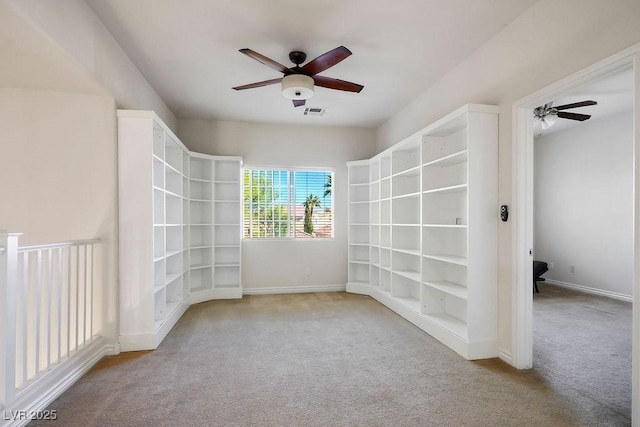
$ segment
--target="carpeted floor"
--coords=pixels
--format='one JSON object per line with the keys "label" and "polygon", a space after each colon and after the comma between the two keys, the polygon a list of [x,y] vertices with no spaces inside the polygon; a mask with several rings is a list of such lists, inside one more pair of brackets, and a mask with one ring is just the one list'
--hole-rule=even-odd
{"label": "carpeted floor", "polygon": [[467,361],[371,298],[343,293],[246,296],[243,300],[213,301],[192,306],[156,351],[131,353],[106,358],[51,405],[58,413],[57,425],[72,426],[363,426],[565,426],[586,425],[595,419],[575,405],[574,401],[534,371],[517,371],[497,359],[475,362]]}
{"label": "carpeted floor", "polygon": [[540,293],[534,295],[534,370],[540,374],[550,388],[570,401],[573,406],[580,409],[581,417],[591,425],[606,426],[620,426],[631,425],[632,333],[632,303],[582,293],[556,286],[539,283]]}

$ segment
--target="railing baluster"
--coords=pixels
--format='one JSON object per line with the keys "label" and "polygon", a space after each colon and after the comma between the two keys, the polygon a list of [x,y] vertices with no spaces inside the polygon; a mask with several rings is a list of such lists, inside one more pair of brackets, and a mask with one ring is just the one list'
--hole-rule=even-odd
{"label": "railing baluster", "polygon": [[36,276],[36,299],[35,322],[35,377],[37,377],[39,370],[40,346],[40,325],[41,303],[41,298],[42,276],[43,275],[42,268],[42,251],[38,249],[37,253]]}
{"label": "railing baluster", "polygon": [[72,251],[73,247],[69,247],[68,252],[68,258],[67,291],[67,353],[66,355],[68,358],[71,351],[71,297],[71,274],[72,270],[71,267]]}
{"label": "railing baluster", "polygon": [[58,248],[58,281],[57,304],[57,312],[58,316],[57,323],[57,362],[59,363],[61,359],[61,349],[62,341],[61,343],[62,327],[62,293],[63,285],[62,287],[63,275],[63,248]]}
{"label": "railing baluster", "polygon": [[91,274],[90,291],[91,289],[90,296],[90,310],[89,325],[90,323],[89,332],[90,340],[93,336],[93,322],[94,312],[93,308],[94,298],[94,251],[95,247],[94,244],[91,244],[91,257],[90,268]]}
{"label": "railing baluster", "polygon": [[26,341],[24,322],[24,316],[22,312],[24,309],[26,300],[23,295],[24,273],[23,264],[24,266],[24,253],[19,253],[17,259],[16,291],[16,346],[15,350],[16,356],[16,388],[24,383],[24,381],[20,376],[24,370],[24,360],[20,352],[23,348],[23,345]]}
{"label": "railing baluster", "polygon": [[88,245],[83,245],[84,249],[84,267],[83,300],[83,341],[82,339],[83,344],[86,343],[87,338],[86,333],[87,335],[87,294],[88,274],[87,270],[88,264],[88,257],[87,253]]}
{"label": "railing baluster", "polygon": [[47,252],[47,279],[46,298],[45,298],[47,310],[46,317],[46,369],[48,369],[51,364],[51,330],[53,322],[51,320],[51,307],[52,299],[53,291],[52,293],[53,285],[53,265],[52,252],[53,252],[50,248]]}
{"label": "railing baluster", "polygon": [[27,305],[29,277],[28,270],[29,272],[29,253],[27,252],[22,254],[24,262],[23,263],[23,280],[21,284],[22,292],[22,302],[21,306],[23,339],[22,346],[22,353],[23,361],[22,359],[23,374],[21,384],[26,384],[28,376],[28,334],[28,312]]}
{"label": "railing baluster", "polygon": [[78,351],[79,341],[79,307],[80,295],[79,291],[80,273],[80,247],[76,245],[76,292],[75,296],[76,308],[75,324],[76,328],[75,338],[76,342],[74,351]]}

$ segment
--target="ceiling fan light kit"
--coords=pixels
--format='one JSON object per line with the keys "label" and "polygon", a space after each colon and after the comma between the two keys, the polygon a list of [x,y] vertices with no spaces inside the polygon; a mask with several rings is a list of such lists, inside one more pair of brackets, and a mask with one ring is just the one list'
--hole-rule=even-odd
{"label": "ceiling fan light kit", "polygon": [[549,114],[543,117],[537,117],[537,119],[535,123],[539,129],[544,130],[548,129],[556,123],[558,118],[557,114]]}
{"label": "ceiling fan light kit", "polygon": [[598,102],[591,100],[562,105],[554,107],[551,102],[535,108],[533,112],[534,116],[534,125],[536,129],[546,130],[556,123],[559,118],[567,119],[577,121],[584,121],[589,119],[591,115],[562,111],[564,110],[596,105]]}
{"label": "ceiling fan light kit", "polygon": [[299,51],[294,51],[289,54],[289,59],[296,65],[291,68],[285,66],[248,48],[240,49],[240,52],[284,74],[283,78],[277,78],[239,86],[233,87],[234,90],[245,90],[280,83],[282,84],[282,96],[293,101],[294,107],[304,106],[307,99],[314,95],[314,87],[318,86],[330,89],[358,93],[365,87],[361,85],[338,79],[317,75],[322,72],[342,61],[353,53],[343,46],[339,46],[307,63],[301,67],[300,65],[306,60],[306,53]]}
{"label": "ceiling fan light kit", "polygon": [[310,98],[314,95],[314,82],[313,78],[302,74],[291,74],[282,78],[282,93],[283,97],[293,100],[306,100]]}

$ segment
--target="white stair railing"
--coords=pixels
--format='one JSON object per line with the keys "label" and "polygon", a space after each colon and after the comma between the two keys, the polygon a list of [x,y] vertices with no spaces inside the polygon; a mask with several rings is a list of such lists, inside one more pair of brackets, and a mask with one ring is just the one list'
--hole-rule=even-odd
{"label": "white stair railing", "polygon": [[96,337],[94,329],[94,265],[95,245],[99,243],[97,239],[42,245],[18,246],[19,233],[8,233],[0,231],[0,405],[6,409],[24,392],[75,353],[80,351]]}

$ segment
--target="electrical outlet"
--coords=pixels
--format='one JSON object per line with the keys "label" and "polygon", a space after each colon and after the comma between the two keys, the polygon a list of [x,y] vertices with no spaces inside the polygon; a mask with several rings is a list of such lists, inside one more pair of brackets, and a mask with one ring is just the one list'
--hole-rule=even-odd
{"label": "electrical outlet", "polygon": [[549,270],[553,270],[554,268],[554,264],[553,262],[549,262],[548,264]]}
{"label": "electrical outlet", "polygon": [[310,267],[307,267],[305,271],[305,275],[307,275],[307,276],[311,274],[311,270]]}
{"label": "electrical outlet", "polygon": [[570,271],[571,273],[575,273],[575,266],[571,265],[570,267]]}

